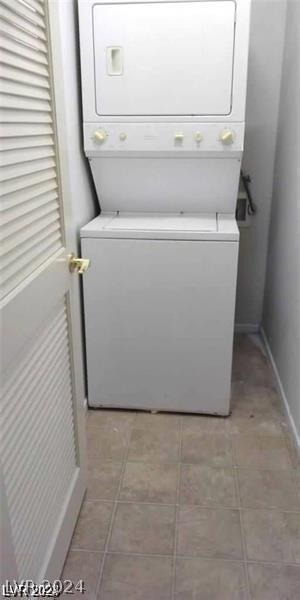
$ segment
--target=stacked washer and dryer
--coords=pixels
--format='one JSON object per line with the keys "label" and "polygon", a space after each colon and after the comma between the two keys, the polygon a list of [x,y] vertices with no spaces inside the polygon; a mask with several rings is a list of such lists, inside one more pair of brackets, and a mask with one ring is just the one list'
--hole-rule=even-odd
{"label": "stacked washer and dryer", "polygon": [[95,406],[130,408],[158,411],[177,411],[227,415],[230,410],[231,370],[239,237],[235,213],[244,136],[249,26],[250,0],[187,0],[167,1],[79,0],[79,12],[84,132],[84,149],[89,161],[102,213],[81,230],[82,255],[91,259],[91,267],[84,277],[84,299],[89,405]]}

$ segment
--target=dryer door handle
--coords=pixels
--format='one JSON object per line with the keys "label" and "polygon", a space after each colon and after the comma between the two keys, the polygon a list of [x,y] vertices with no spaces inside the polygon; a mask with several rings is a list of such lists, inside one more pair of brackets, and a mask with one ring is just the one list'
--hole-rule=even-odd
{"label": "dryer door handle", "polygon": [[115,46],[113,47],[106,47],[106,56],[107,74],[110,76],[119,76],[123,74],[123,48]]}

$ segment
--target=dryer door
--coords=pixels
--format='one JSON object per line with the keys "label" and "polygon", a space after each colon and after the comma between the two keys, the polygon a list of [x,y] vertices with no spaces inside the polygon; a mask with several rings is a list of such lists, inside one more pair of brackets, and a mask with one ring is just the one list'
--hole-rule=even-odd
{"label": "dryer door", "polygon": [[95,4],[93,18],[94,52],[96,87],[96,110],[99,115],[115,116],[140,115],[228,115],[231,111],[235,23],[235,2],[231,0],[198,1]]}

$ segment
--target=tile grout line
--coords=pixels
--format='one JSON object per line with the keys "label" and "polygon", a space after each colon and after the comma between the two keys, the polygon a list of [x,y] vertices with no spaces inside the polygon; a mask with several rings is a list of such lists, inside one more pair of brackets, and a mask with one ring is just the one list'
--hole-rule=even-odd
{"label": "tile grout line", "polygon": [[180,497],[181,475],[181,471],[182,439],[182,432],[183,428],[182,425],[182,421],[183,417],[180,415],[179,428],[179,441],[178,454],[177,477],[176,499],[175,512],[174,537],[174,543],[172,565],[172,569],[171,592],[171,600],[175,600],[176,569],[177,544],[178,528],[178,523],[180,503]]}
{"label": "tile grout line", "polygon": [[241,534],[241,538],[243,554],[244,575],[245,577],[246,591],[248,599],[251,600],[250,584],[247,566],[247,549],[243,526],[241,497],[239,485],[238,475],[238,471],[235,459],[235,450],[233,446],[233,442],[232,437],[230,437],[231,443],[231,448],[233,467],[233,472],[236,494],[237,506],[239,515],[239,519]]}
{"label": "tile grout line", "polygon": [[[240,509],[235,505],[213,504],[191,503],[183,502],[179,506],[200,508],[207,510],[226,510],[231,511]],[[255,507],[248,505],[240,508],[257,512],[262,512],[267,510],[268,512],[277,511],[281,513],[299,515],[300,510],[265,506],[266,507]],[[174,507],[178,504],[176,503],[166,503],[151,501],[153,502],[147,502],[139,500],[125,500],[117,499],[118,504],[141,504],[147,506]],[[109,504],[116,502],[115,498],[107,499],[109,498],[87,498],[85,502]],[[230,467],[224,467],[225,470],[237,472],[240,468],[233,465]],[[180,467],[185,466],[185,464],[181,462]],[[223,469],[223,467],[216,467],[216,469]],[[76,550],[81,550],[81,548],[76,548]],[[99,552],[104,552],[100,550],[96,550]]]}
{"label": "tile grout line", "polygon": [[[197,556],[193,555],[178,554],[175,556],[188,560],[202,559],[214,562],[238,563],[244,565],[245,563],[244,558],[239,559],[237,558],[213,557],[209,555],[202,554]],[[292,561],[257,560],[253,559],[247,559],[247,564],[262,565],[287,566],[291,566],[295,567],[300,571],[300,564]],[[168,558],[172,559],[174,554],[162,554],[146,553],[115,551],[110,550],[109,554],[113,555],[145,557]],[[105,553],[103,551],[87,549],[72,548],[72,552],[76,552],[96,554],[102,555]]]}
{"label": "tile grout line", "polygon": [[113,507],[109,525],[105,544],[103,554],[102,562],[96,586],[95,599],[100,600],[100,586],[101,586],[104,569],[105,561],[107,555],[113,527],[117,510],[119,497],[123,482],[123,478],[126,466],[129,450],[132,431],[134,428],[134,424],[137,419],[137,413],[135,413],[135,417],[132,423],[129,428],[130,432],[128,436],[127,446],[124,452],[118,487],[117,488],[115,496],[113,503]]}
{"label": "tile grout line", "polygon": [[[298,472],[298,466],[283,467],[252,465],[247,465],[235,464],[237,469],[246,471],[249,470],[262,471],[289,472],[293,473]],[[178,461],[168,461],[146,460],[135,459],[131,458],[128,462],[132,463],[136,463],[153,465],[176,465]],[[119,459],[103,458],[99,453],[98,455],[94,455],[87,457],[90,459],[96,459],[100,462],[106,463],[123,464],[123,459]],[[180,461],[182,465],[193,466],[200,466],[204,464],[207,464],[213,468],[217,469],[220,468],[230,468],[230,465],[224,466],[214,465],[209,463],[201,462],[194,462]],[[90,498],[96,500],[105,500],[105,498],[100,497],[96,498]],[[228,436],[231,434],[227,434]]]}
{"label": "tile grout line", "polygon": [[[269,434],[258,432],[253,432],[249,431],[249,430],[245,432],[241,431],[238,432],[229,430],[219,431],[205,429],[197,431],[190,431],[189,434],[190,436],[195,438],[203,436],[214,435],[218,437],[226,437],[230,436],[238,438],[245,438],[272,439],[280,440],[284,442],[284,446],[288,449],[289,454],[288,436],[283,434]],[[89,425],[89,429],[93,431],[100,431],[104,430],[111,431],[112,427],[108,426],[93,426]],[[147,431],[147,428],[143,427],[133,427],[131,428],[136,430],[136,431],[143,432]],[[156,432],[161,434],[165,433],[164,428],[160,429],[157,429]],[[90,458],[97,458],[99,457],[98,453],[90,456]],[[112,461],[115,459],[107,458],[103,458],[104,461]],[[120,430],[125,430],[127,427],[119,427]],[[171,463],[176,461],[169,460],[165,462]],[[135,462],[139,459],[132,459],[133,462]],[[128,429],[131,429],[129,426]]]}

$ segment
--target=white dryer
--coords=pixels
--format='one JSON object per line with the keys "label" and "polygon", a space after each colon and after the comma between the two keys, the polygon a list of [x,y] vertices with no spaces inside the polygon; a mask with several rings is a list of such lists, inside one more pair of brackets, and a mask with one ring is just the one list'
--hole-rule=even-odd
{"label": "white dryer", "polygon": [[250,2],[244,0],[114,1],[79,0],[79,8],[85,153],[89,159],[102,213],[81,230],[82,254],[91,259],[91,267],[84,277],[84,295],[89,405],[209,413],[225,415],[229,413],[232,348],[239,235],[234,216],[243,146]]}

